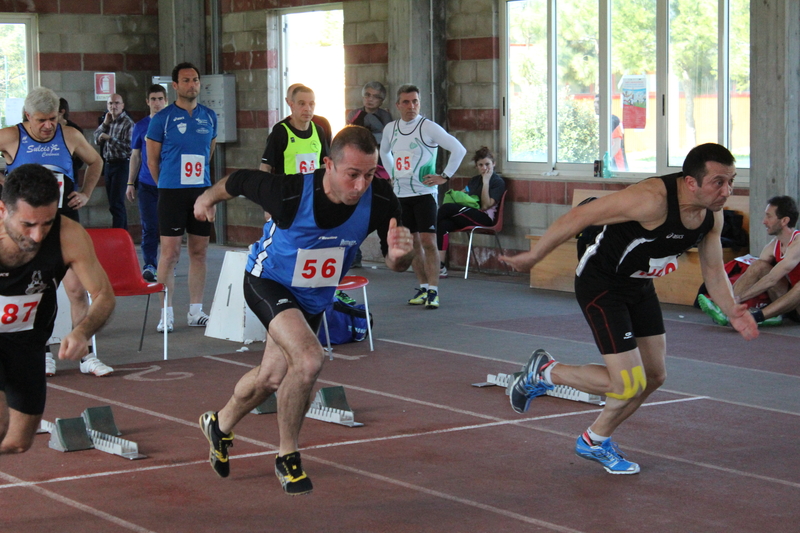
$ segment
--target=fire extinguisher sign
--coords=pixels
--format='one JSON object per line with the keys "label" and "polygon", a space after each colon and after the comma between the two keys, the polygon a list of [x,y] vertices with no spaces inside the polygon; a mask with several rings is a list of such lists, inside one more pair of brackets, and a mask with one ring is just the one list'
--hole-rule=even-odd
{"label": "fire extinguisher sign", "polygon": [[112,72],[108,73],[102,73],[94,72],[95,92],[95,101],[107,101],[110,96],[116,93],[115,78],[115,73]]}

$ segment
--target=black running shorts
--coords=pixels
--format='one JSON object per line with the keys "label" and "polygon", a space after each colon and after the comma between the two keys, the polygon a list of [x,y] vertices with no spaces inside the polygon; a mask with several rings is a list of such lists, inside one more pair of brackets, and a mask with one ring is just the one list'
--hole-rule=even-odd
{"label": "black running shorts", "polygon": [[194,206],[196,199],[208,188],[199,187],[195,188],[169,189],[158,189],[158,211],[159,231],[161,236],[181,236],[186,232],[190,234],[205,237],[210,236],[212,226],[211,222],[197,220],[194,216]]}
{"label": "black running shorts", "polygon": [[624,279],[617,283],[604,283],[600,277],[588,275],[585,268],[582,275],[575,278],[575,294],[587,322],[591,329],[597,346],[602,354],[621,353],[637,348],[636,338],[665,334],[662,313],[652,280]]}
{"label": "black running shorts", "polygon": [[402,210],[402,225],[408,228],[411,233],[436,233],[436,227],[438,207],[435,196],[431,194],[425,195],[399,198],[400,205]]}
{"label": "black running shorts", "polygon": [[12,340],[10,335],[0,335],[0,388],[5,394],[8,407],[15,410],[28,415],[39,415],[43,413],[45,405],[46,395],[45,364],[45,344],[18,343]]}
{"label": "black running shorts", "polygon": [[322,321],[322,313],[310,314],[303,309],[296,301],[289,289],[274,280],[257,277],[245,271],[243,286],[245,300],[248,306],[269,332],[269,324],[279,313],[288,309],[296,309],[300,310],[314,333],[317,333]]}

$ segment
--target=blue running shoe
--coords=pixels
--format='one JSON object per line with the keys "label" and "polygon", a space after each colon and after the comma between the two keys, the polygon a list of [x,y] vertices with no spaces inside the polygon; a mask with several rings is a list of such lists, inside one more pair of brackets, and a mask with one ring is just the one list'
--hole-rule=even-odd
{"label": "blue running shoe", "polygon": [[552,385],[549,385],[542,380],[541,372],[543,367],[554,360],[551,355],[544,350],[539,349],[534,351],[524,368],[522,373],[517,377],[512,386],[509,396],[511,405],[514,411],[521,414],[528,410],[531,400],[536,397],[546,394],[547,391],[556,388]]}
{"label": "blue running shoe", "polygon": [[575,452],[579,457],[598,462],[603,465],[606,471],[611,474],[635,474],[639,473],[640,469],[639,465],[624,459],[624,455],[620,451],[617,444],[611,439],[608,439],[600,445],[588,445],[582,435],[577,438]]}

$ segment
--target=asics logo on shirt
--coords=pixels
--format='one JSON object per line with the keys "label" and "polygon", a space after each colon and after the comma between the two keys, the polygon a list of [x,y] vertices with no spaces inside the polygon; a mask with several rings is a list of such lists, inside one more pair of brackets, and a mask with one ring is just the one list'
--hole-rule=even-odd
{"label": "asics logo on shirt", "polygon": [[671,233],[666,236],[667,239],[683,239],[684,237],[684,235]]}

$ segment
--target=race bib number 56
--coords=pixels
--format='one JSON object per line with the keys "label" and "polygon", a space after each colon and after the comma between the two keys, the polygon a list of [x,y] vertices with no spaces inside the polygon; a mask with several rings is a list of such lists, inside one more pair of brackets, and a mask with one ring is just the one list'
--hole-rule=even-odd
{"label": "race bib number 56", "polygon": [[33,329],[36,313],[42,297],[41,293],[36,294],[15,296],[0,296],[0,332],[5,333],[24,331]]}
{"label": "race bib number 56", "polygon": [[311,288],[337,286],[342,273],[342,266],[345,248],[325,248],[311,250],[299,249],[291,286]]}

